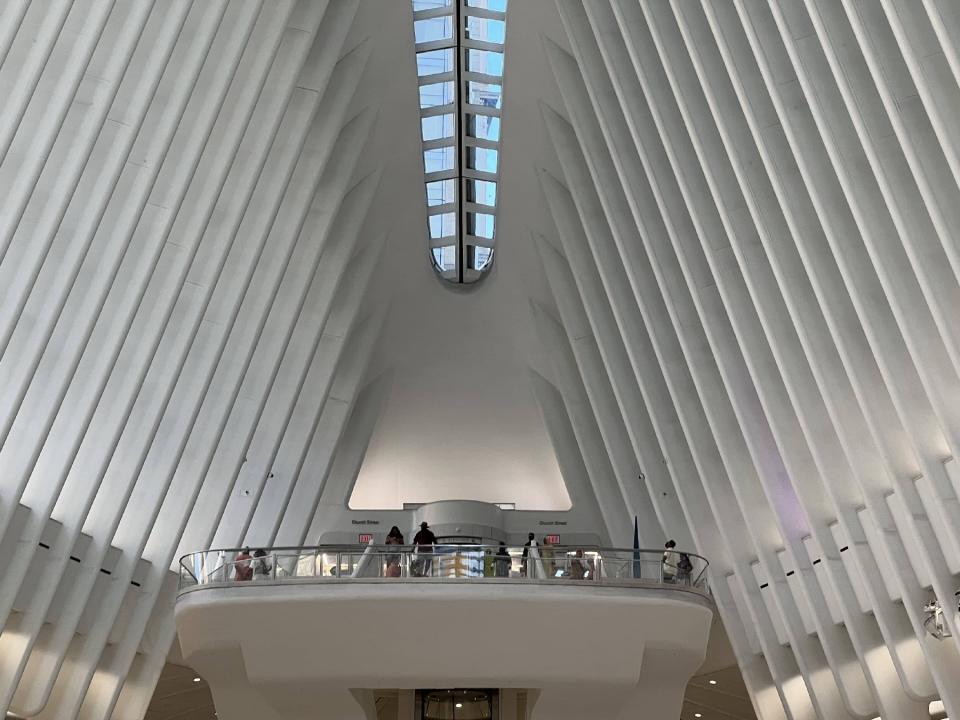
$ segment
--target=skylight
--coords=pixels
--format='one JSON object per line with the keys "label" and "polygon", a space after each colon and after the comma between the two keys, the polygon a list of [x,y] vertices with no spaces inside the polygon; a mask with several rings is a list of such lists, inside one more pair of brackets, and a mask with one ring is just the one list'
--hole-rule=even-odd
{"label": "skylight", "polygon": [[500,158],[499,151],[503,89],[505,28],[507,0],[412,0],[423,149],[427,219],[426,234],[433,268],[444,280],[458,285],[477,282],[492,266],[496,237],[496,217]]}

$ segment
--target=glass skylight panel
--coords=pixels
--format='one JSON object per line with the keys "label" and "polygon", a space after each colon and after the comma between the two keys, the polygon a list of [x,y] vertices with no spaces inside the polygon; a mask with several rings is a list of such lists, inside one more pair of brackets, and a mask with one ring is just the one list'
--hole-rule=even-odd
{"label": "glass skylight panel", "polygon": [[482,17],[472,16],[467,16],[465,22],[465,35],[467,39],[503,45],[505,39],[505,21]]}
{"label": "glass skylight panel", "polygon": [[417,65],[418,75],[422,77],[426,76],[451,72],[455,71],[455,57],[453,48],[443,48],[439,49],[421,52],[417,53]]}
{"label": "glass skylight panel", "polygon": [[453,81],[425,84],[419,87],[421,109],[443,106],[453,103],[455,99],[455,85]]}
{"label": "glass skylight panel", "polygon": [[468,202],[484,205],[492,207],[496,205],[497,183],[489,181],[466,178],[466,198]]}
{"label": "glass skylight panel", "polygon": [[456,234],[456,214],[452,212],[437,214],[428,216],[430,235],[431,239],[437,239],[452,236]]}
{"label": "glass skylight panel", "polygon": [[467,212],[467,230],[468,234],[478,237],[488,239],[493,239],[495,230],[495,215],[484,213],[477,213]]}
{"label": "glass skylight panel", "polygon": [[456,185],[457,181],[454,179],[446,179],[426,183],[427,204],[431,207],[441,205],[453,203],[456,199]]}
{"label": "glass skylight panel", "polygon": [[507,8],[507,0],[467,0],[466,5],[470,7],[480,8],[500,12],[505,12]]}
{"label": "glass skylight panel", "polygon": [[503,73],[503,60],[504,56],[502,52],[469,48],[466,55],[466,70],[470,72],[483,74],[500,77]]}
{"label": "glass skylight panel", "polygon": [[452,16],[443,16],[414,21],[415,36],[415,40],[417,44],[444,40],[451,40],[453,37],[453,20]]}
{"label": "glass skylight panel", "polygon": [[496,210],[498,203],[499,145],[502,119],[505,27],[507,0],[411,0],[415,14],[414,31],[420,108],[425,180],[424,187],[430,255],[434,268],[443,280],[459,284],[472,284],[485,276],[492,265],[495,252]]}
{"label": "glass skylight panel", "polygon": [[500,118],[496,116],[476,114],[471,113],[466,115],[467,135],[470,137],[484,140],[495,141],[499,141],[500,133]]}
{"label": "glass skylight panel", "polygon": [[430,173],[453,170],[455,168],[456,148],[451,146],[446,147],[434,148],[424,151],[424,164],[426,173]]}
{"label": "glass skylight panel", "polygon": [[489,263],[492,257],[493,252],[492,248],[472,245],[468,247],[468,267],[477,270],[484,270]]}
{"label": "glass skylight panel", "polygon": [[450,114],[434,115],[421,118],[422,140],[426,142],[453,137],[455,130],[455,115],[451,113]]}
{"label": "glass skylight panel", "polygon": [[456,270],[456,246],[449,245],[438,248],[433,248],[432,253],[434,262],[440,271],[449,271]]}
{"label": "glass skylight panel", "polygon": [[469,104],[498,109],[501,109],[502,99],[502,87],[500,84],[472,81],[467,81],[467,101]]}
{"label": "glass skylight panel", "polygon": [[494,149],[488,148],[474,147],[472,146],[467,148],[467,168],[489,173],[496,173],[498,165],[498,151]]}

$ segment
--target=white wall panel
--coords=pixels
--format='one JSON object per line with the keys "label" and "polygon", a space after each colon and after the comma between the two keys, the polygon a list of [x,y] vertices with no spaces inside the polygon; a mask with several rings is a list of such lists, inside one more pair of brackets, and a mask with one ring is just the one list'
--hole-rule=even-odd
{"label": "white wall panel", "polygon": [[[960,619],[954,594],[960,581],[960,86],[960,10],[943,0],[513,0],[509,40],[496,269],[475,294],[456,295],[420,324],[436,297],[406,261],[413,227],[423,231],[420,145],[401,134],[417,127],[409,2],[358,0],[7,0],[0,9],[0,553],[0,710],[56,720],[141,718],[172,641],[177,555],[212,545],[314,543],[339,522],[369,452],[377,482],[393,482],[399,455],[415,441],[396,420],[417,404],[393,380],[418,376],[426,388],[471,364],[510,375],[517,438],[529,438],[527,472],[624,545],[638,516],[645,546],[672,537],[708,556],[718,609],[761,720],[921,719],[934,698],[960,718]],[[452,436],[475,448],[497,423],[489,402]],[[940,599],[953,637],[938,641],[925,633],[923,605]],[[430,398],[430,422],[446,426],[441,395]],[[424,343],[423,332],[450,327],[451,338]],[[443,368],[445,347],[463,364]]]}
{"label": "white wall panel", "polygon": [[[956,13],[939,3],[728,0],[709,2],[611,0],[593,3],[555,0],[567,37],[547,39],[544,46],[564,101],[563,111],[543,113],[571,194],[563,205],[546,199],[559,229],[570,227],[566,206],[580,209],[585,244],[609,227],[616,241],[593,258],[615,316],[637,303],[677,411],[691,413],[670,379],[678,363],[664,350],[677,341],[697,391],[689,400],[701,406],[718,453],[715,463],[668,476],[682,498],[685,486],[715,483],[715,466],[726,466],[733,503],[686,504],[685,510],[713,515],[734,555],[751,550],[722,576],[737,619],[750,628],[735,649],[760,717],[925,717],[925,702],[933,695],[956,707],[957,639],[935,641],[922,630],[923,604],[936,595],[956,624],[957,501],[953,395],[960,379],[956,338],[957,275],[956,72]],[[618,263],[625,271],[631,295],[610,281]],[[688,420],[685,443],[704,447]],[[769,686],[754,671],[757,661],[769,666]],[[644,395],[654,423],[664,413]],[[742,523],[748,528],[740,539],[727,526]],[[585,208],[595,192],[601,212]],[[585,309],[597,304],[581,293]],[[585,165],[570,162],[582,152]]]}
{"label": "white wall panel", "polygon": [[[362,226],[378,186],[376,172],[354,188],[353,173],[377,115],[374,109],[350,109],[370,54],[370,43],[343,53],[358,5],[356,0],[282,0],[278,2],[109,0],[65,2],[5,4],[0,25],[0,82],[8,99],[0,113],[0,234],[2,410],[0,414],[0,534],[7,559],[0,608],[5,663],[0,670],[0,707],[31,717],[70,718],[142,717],[172,640],[171,599],[176,580],[169,569],[194,509],[219,454],[233,462],[245,448],[224,443],[231,425],[269,423],[264,459],[311,425],[297,413],[292,424],[270,422],[269,401],[319,417],[384,241],[365,241]],[[211,541],[237,473],[209,484],[219,494],[193,534]],[[282,367],[286,386],[257,380],[258,372],[273,378]],[[265,518],[267,527],[279,523],[282,503]],[[324,337],[332,351],[317,351]]]}

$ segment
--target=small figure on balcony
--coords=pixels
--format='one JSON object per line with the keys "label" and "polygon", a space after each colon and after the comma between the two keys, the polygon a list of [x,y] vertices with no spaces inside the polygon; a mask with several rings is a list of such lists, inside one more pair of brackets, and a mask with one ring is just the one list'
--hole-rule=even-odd
{"label": "small figure on balcony", "polygon": [[570,565],[570,575],[571,579],[579,580],[586,579],[588,572],[587,564],[585,564],[583,550],[578,548]]}
{"label": "small figure on balcony", "polygon": [[248,581],[252,579],[253,571],[251,564],[251,557],[248,548],[245,548],[236,556],[234,564],[235,570],[234,581]]}
{"label": "small figure on balcony", "polygon": [[500,540],[498,550],[495,556],[494,564],[495,566],[495,577],[500,577],[502,578],[509,577],[512,560],[507,550],[506,544]]}
{"label": "small figure on balcony", "polygon": [[662,581],[665,583],[672,583],[676,582],[678,570],[678,565],[680,561],[680,554],[673,549],[677,546],[673,539],[666,541],[662,561]]}
{"label": "small figure on balcony", "polygon": [[[387,554],[385,560],[386,564],[385,577],[401,577],[400,554]],[[397,526],[393,526],[385,539],[385,545],[404,545],[404,537]]]}
{"label": "small figure on balcony", "polygon": [[422,522],[419,531],[415,536],[413,541],[418,555],[419,556],[416,565],[416,576],[422,577],[426,577],[430,576],[432,568],[432,559],[433,547],[436,543],[436,537],[429,527],[427,522]]}
{"label": "small figure on balcony", "polygon": [[263,580],[270,579],[273,567],[271,562],[267,558],[267,554],[265,550],[261,548],[254,551],[253,576],[253,580]]}

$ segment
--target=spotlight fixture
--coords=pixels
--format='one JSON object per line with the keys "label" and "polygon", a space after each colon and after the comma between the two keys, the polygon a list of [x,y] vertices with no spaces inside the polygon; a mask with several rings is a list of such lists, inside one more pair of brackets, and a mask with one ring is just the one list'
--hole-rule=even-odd
{"label": "spotlight fixture", "polygon": [[709,684],[712,685],[716,685],[718,684],[716,680],[709,680]]}

